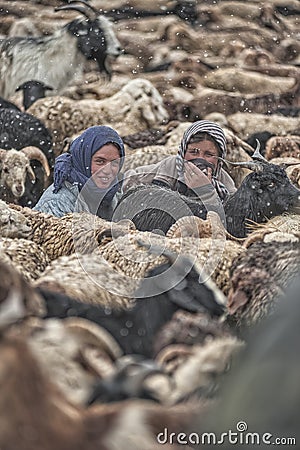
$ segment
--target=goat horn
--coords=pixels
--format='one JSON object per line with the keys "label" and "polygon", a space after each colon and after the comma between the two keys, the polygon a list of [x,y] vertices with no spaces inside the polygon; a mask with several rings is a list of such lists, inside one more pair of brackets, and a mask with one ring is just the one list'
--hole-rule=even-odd
{"label": "goat horn", "polygon": [[227,167],[230,165],[237,167],[243,167],[256,172],[260,172],[263,171],[264,167],[262,163],[261,165],[258,161],[236,162],[232,162],[219,157],[219,159],[227,165]]}
{"label": "goat horn", "polygon": [[47,176],[50,176],[50,170],[49,166],[48,161],[44,153],[38,148],[33,146],[29,146],[24,148],[19,151],[21,151],[30,159],[35,159],[39,161],[42,165],[44,169]]}
{"label": "goat horn", "polygon": [[262,161],[260,162],[268,163],[268,162],[263,156],[260,152],[260,141],[257,139],[256,138],[257,145],[255,150],[251,157],[252,157],[253,160]]}
{"label": "goat horn", "polygon": [[70,5],[72,3],[81,3],[83,4],[91,10],[98,16],[99,15],[99,11],[94,7],[90,4],[88,3],[84,0],[69,0]]}
{"label": "goat horn", "polygon": [[92,21],[95,20],[96,17],[91,17],[91,15],[89,15],[87,10],[83,7],[79,5],[76,5],[71,4],[67,5],[63,5],[55,8],[54,9],[55,12],[63,10],[74,10],[79,12],[83,14],[87,19]]}

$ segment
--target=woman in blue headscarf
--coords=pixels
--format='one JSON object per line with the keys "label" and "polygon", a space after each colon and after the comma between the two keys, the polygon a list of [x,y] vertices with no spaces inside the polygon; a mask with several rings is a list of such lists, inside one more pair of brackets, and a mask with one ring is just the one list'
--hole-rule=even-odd
{"label": "woman in blue headscarf", "polygon": [[33,209],[61,217],[68,213],[84,211],[89,212],[105,219],[111,220],[114,209],[117,205],[121,182],[119,178],[119,173],[122,166],[125,154],[123,141],[116,131],[106,126],[93,126],[86,130],[71,143],[69,151],[56,158],[54,170],[54,183],[48,187]]}

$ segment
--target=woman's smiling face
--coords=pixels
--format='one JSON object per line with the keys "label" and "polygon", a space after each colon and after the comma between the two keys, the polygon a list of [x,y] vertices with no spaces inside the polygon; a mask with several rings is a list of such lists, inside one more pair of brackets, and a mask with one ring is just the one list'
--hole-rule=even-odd
{"label": "woman's smiling face", "polygon": [[112,183],[116,177],[119,171],[120,165],[120,156],[118,148],[113,144],[109,143],[100,148],[92,157],[91,166],[91,170],[92,178],[97,187],[104,189],[109,188]]}

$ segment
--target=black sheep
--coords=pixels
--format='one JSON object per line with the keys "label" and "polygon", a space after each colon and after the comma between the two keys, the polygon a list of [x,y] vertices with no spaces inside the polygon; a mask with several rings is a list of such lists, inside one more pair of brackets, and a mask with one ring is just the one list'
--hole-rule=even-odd
{"label": "black sheep", "polygon": [[47,85],[42,82],[35,80],[29,80],[22,84],[16,88],[16,92],[21,91],[23,91],[23,105],[25,110],[27,110],[34,102],[40,98],[44,98],[45,96],[45,92],[48,90],[53,90],[53,88],[52,87]]}
{"label": "black sheep", "polygon": [[200,198],[190,196],[193,192],[185,187],[182,182],[182,190],[185,188],[186,195],[163,186],[154,184],[148,185],[140,185],[129,189],[122,197],[114,213],[113,221],[118,221],[124,219],[129,219],[133,221],[137,229],[141,231],[157,231],[166,234],[171,226],[180,218],[186,216],[196,216],[206,220],[208,210],[214,211],[218,213],[222,219],[224,219],[222,206],[220,202],[205,205]]}

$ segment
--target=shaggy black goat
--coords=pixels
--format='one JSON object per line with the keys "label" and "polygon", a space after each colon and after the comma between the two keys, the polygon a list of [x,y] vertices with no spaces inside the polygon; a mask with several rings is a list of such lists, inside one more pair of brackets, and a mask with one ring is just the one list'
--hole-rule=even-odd
{"label": "shaggy black goat", "polygon": [[[216,200],[215,204],[207,205],[202,202],[200,197],[190,197],[165,187],[152,184],[153,185],[139,185],[129,189],[122,197],[114,213],[113,221],[118,221],[124,219],[131,219],[139,231],[160,231],[166,234],[170,227],[180,218],[186,216],[196,216],[206,220],[207,210],[215,211],[223,218],[221,203]],[[185,191],[188,193],[193,191]]]}
{"label": "shaggy black goat", "polygon": [[44,83],[36,80],[29,80],[22,84],[16,88],[16,92],[21,91],[23,91],[23,105],[25,110],[27,110],[37,99],[46,97],[45,96],[45,92],[48,90],[53,90],[53,87],[45,85]]}
{"label": "shaggy black goat", "polygon": [[[38,37],[16,37],[0,40],[0,94],[5,98],[9,98],[21,84],[29,80],[35,79],[53,87],[56,94],[66,86],[73,78],[81,73],[85,60],[96,60],[100,71],[103,71],[110,75],[110,70],[106,63],[106,55],[117,56],[121,53],[120,44],[112,29],[112,25],[109,20],[83,1],[74,1],[60,7],[55,10],[76,10],[86,17],[72,21],[50,36]],[[84,3],[83,7],[77,3]]]}
{"label": "shaggy black goat", "polygon": [[[244,163],[230,163],[236,165],[241,165],[255,171],[245,178],[237,191],[227,199],[224,205],[226,220],[227,231],[234,236],[241,238],[245,237],[247,233],[247,221],[251,222],[262,223],[273,217],[288,211],[298,212],[300,205],[300,190],[293,186],[284,169],[276,165],[269,163],[260,156],[258,160]],[[255,158],[255,154],[251,157]]]}
{"label": "shaggy black goat", "polygon": [[[54,157],[52,149],[52,137],[48,130],[40,120],[30,114],[13,109],[4,108],[0,110],[0,148],[5,150],[14,149],[19,150],[25,147],[33,146],[39,148],[44,153],[47,158],[50,168],[54,166]],[[20,201],[22,206],[27,206],[32,207],[38,200],[44,189],[44,170],[40,162],[36,160],[32,160],[31,165],[35,175],[35,182],[33,183],[29,180],[26,181],[25,194]]]}
{"label": "shaggy black goat", "polygon": [[178,309],[183,309],[193,313],[204,311],[213,316],[220,316],[224,310],[218,289],[211,286],[209,281],[205,282],[199,281],[199,273],[188,258],[178,257],[168,251],[161,253],[168,258],[168,262],[149,271],[136,293],[136,300],[134,305],[131,309],[118,311],[98,306],[94,306],[81,303],[67,297],[39,289],[40,294],[44,297],[47,311],[47,317],[55,317],[64,318],[70,316],[79,316],[95,322],[108,330],[114,337],[126,354],[140,354],[148,357],[152,357],[152,346],[155,335],[165,323],[167,323]]}

